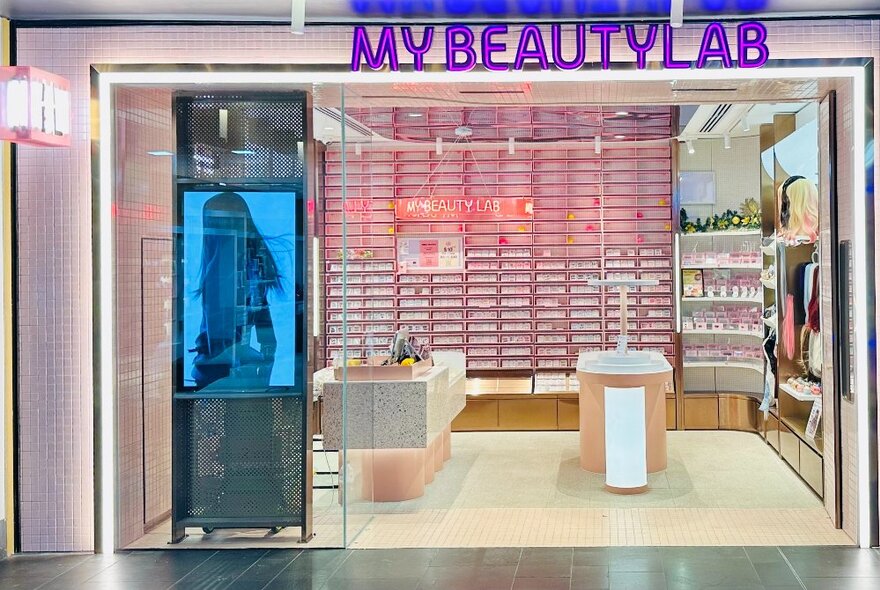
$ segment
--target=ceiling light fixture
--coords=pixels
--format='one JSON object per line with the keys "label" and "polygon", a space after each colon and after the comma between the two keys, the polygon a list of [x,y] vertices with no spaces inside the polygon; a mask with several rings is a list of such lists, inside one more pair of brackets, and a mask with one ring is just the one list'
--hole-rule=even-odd
{"label": "ceiling light fixture", "polygon": [[740,122],[742,130],[746,132],[750,131],[750,125],[748,121],[747,115],[742,118]]}
{"label": "ceiling light fixture", "polygon": [[408,112],[408,117],[413,118],[420,118],[424,115],[422,113],[414,112],[410,112],[409,114]]}
{"label": "ceiling light fixture", "polygon": [[723,135],[723,143],[724,149],[730,149],[731,147],[731,138],[728,132]]}
{"label": "ceiling light fixture", "polygon": [[291,33],[297,35],[303,35],[305,32],[305,6],[306,0],[291,0]]}
{"label": "ceiling light fixture", "polygon": [[601,137],[597,135],[597,136],[594,137],[594,151],[596,155],[601,154]]}
{"label": "ceiling light fixture", "polygon": [[624,139],[627,137],[624,135],[618,135],[620,134],[616,135],[615,134],[614,138],[620,140]]}
{"label": "ceiling light fixture", "polygon": [[510,155],[514,155],[515,153],[515,138],[511,136],[508,140],[508,154]]}
{"label": "ceiling light fixture", "polygon": [[614,113],[617,116],[628,116],[630,112],[626,111],[618,111]]}
{"label": "ceiling light fixture", "polygon": [[683,26],[683,16],[684,0],[671,0],[670,7],[670,26],[673,28],[679,28]]}
{"label": "ceiling light fixture", "polygon": [[687,148],[689,154],[692,155],[695,153],[694,143],[690,140],[686,140],[686,144]]}
{"label": "ceiling light fixture", "polygon": [[254,155],[257,153],[253,150],[247,149],[232,149],[231,153],[239,155]]}
{"label": "ceiling light fixture", "polygon": [[151,151],[147,151],[148,155],[153,156],[173,156],[174,154],[173,152],[165,150],[155,150]]}

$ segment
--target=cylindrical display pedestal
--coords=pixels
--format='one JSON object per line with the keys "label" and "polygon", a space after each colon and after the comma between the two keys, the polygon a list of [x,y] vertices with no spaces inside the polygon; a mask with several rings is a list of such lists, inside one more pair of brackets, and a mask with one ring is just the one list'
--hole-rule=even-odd
{"label": "cylindrical display pedestal", "polygon": [[[667,465],[666,424],[666,409],[665,392],[673,377],[671,367],[662,355],[653,356],[635,351],[619,355],[613,352],[583,354],[579,360],[577,375],[580,383],[579,406],[580,428],[580,464],[583,469],[597,473],[607,473],[607,456],[625,457],[627,452],[645,452],[644,465],[648,473],[663,471]],[[644,398],[644,413],[635,411],[631,408],[615,408],[615,415],[609,417],[622,427],[644,429],[644,442],[640,443],[641,436],[624,437],[614,444],[629,445],[632,450],[617,448],[609,449],[609,434],[606,430],[606,411],[612,395],[618,395],[631,406],[634,400]],[[621,357],[615,362],[614,356]],[[637,449],[634,445],[643,445]]]}

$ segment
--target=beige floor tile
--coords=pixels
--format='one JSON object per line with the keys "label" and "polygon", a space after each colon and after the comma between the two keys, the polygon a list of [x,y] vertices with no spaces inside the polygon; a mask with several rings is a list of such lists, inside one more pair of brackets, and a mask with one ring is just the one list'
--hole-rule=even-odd
{"label": "beige floor tile", "polygon": [[[592,546],[791,545],[852,544],[844,532],[834,529],[820,501],[759,437],[749,433],[709,431],[668,433],[669,466],[665,472],[649,475],[649,492],[631,496],[613,495],[604,490],[604,476],[585,472],[579,467],[579,441],[577,432],[454,433],[452,457],[421,499],[392,503],[350,502],[345,518],[350,546],[364,548],[427,547]],[[199,548],[299,546],[295,529],[267,537],[265,531],[218,531],[208,537],[194,530],[181,547]],[[337,491],[318,490],[315,495],[315,539],[308,545],[316,547],[341,546],[343,541],[343,514]],[[167,523],[138,541],[136,547],[166,547],[170,530]]]}

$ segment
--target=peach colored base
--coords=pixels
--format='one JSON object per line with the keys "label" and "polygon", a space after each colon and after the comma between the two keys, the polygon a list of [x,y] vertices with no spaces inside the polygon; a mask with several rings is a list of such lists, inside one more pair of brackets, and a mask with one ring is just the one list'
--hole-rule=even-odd
{"label": "peach colored base", "polygon": [[429,484],[433,482],[435,477],[435,473],[437,470],[435,462],[435,453],[433,447],[433,442],[424,449],[419,449],[424,455],[424,483]]}
{"label": "peach colored base", "polygon": [[667,466],[666,422],[666,405],[665,398],[666,384],[671,382],[673,378],[672,371],[645,375],[618,375],[586,373],[578,371],[577,375],[580,383],[579,403],[580,421],[580,464],[584,470],[597,473],[605,473],[605,387],[645,387],[647,466],[649,473],[665,470]]}
{"label": "peach colored base", "polygon": [[438,471],[442,470],[445,461],[444,454],[444,446],[442,432],[434,440],[432,444],[434,451],[434,462],[435,470]]}
{"label": "peach colored base", "polygon": [[443,468],[445,461],[451,458],[451,424],[434,438],[426,448],[401,449],[352,450],[347,453],[350,469],[361,478],[360,487],[362,500],[377,502],[397,502],[417,498],[423,496],[427,485],[434,481],[435,474]]}
{"label": "peach colored base", "polygon": [[372,497],[374,501],[380,502],[409,500],[423,496],[425,488],[425,477],[424,473],[426,466],[421,449],[382,449],[365,452],[362,475],[362,492],[365,498]]}

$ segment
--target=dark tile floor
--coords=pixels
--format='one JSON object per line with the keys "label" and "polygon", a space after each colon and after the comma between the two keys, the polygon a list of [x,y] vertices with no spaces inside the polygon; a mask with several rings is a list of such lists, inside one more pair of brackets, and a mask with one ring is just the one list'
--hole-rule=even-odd
{"label": "dark tile floor", "polygon": [[493,590],[714,589],[880,590],[880,551],[833,547],[791,547],[639,548],[596,548],[349,550],[269,550],[209,551],[195,550],[128,552],[110,556],[56,554],[15,556],[0,562],[0,590],[162,590],[169,589],[216,590],[286,589],[301,590]]}

